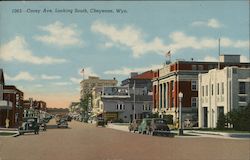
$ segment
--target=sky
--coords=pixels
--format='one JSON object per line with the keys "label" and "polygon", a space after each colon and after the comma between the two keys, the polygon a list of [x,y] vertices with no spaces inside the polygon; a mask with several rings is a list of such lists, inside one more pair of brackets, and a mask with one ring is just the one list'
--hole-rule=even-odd
{"label": "sky", "polygon": [[[6,85],[14,85],[24,92],[24,99],[32,98],[47,102],[47,107],[54,107],[65,108],[69,106],[70,102],[79,101],[80,95],[80,81],[91,76],[98,76],[103,79],[111,79],[116,78],[119,82],[129,77],[130,72],[143,72],[148,70],[161,68],[166,58],[166,53],[170,50],[172,62],[178,59],[190,60],[192,58],[198,61],[218,61],[218,39],[221,38],[221,54],[241,54],[241,62],[249,62],[249,1],[160,1],[156,2],[150,1],[115,1],[69,2],[65,1],[53,2],[26,2],[0,2],[0,66],[4,71]],[[84,67],[84,73],[80,72]]]}

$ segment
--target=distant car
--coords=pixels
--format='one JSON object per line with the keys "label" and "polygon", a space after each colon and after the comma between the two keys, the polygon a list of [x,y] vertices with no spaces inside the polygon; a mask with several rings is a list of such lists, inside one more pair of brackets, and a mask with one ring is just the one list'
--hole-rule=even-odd
{"label": "distant car", "polygon": [[58,128],[68,128],[68,124],[67,120],[61,119],[57,125]]}
{"label": "distant car", "polygon": [[39,124],[37,122],[37,118],[25,118],[23,124],[22,122],[22,126],[20,128],[19,126],[19,131],[20,135],[23,135],[25,133],[33,133],[34,131],[34,134],[39,134]]}
{"label": "distant car", "polygon": [[165,119],[159,118],[153,118],[150,124],[150,125],[147,130],[147,134],[150,134],[154,136],[154,135],[158,134],[162,134],[170,137],[174,136],[174,134],[170,132],[170,130],[167,124],[167,121]]}
{"label": "distant car", "polygon": [[42,118],[39,124],[39,129],[45,131],[46,131],[47,127],[46,122],[47,124],[47,120],[43,119]]}
{"label": "distant car", "polygon": [[132,122],[132,124],[131,122],[128,128],[130,132],[133,131],[134,133],[139,130],[138,129],[138,128],[142,121],[141,119],[134,119]]}
{"label": "distant car", "polygon": [[144,118],[141,123],[138,127],[138,132],[143,134],[147,134],[146,133],[151,123],[152,119],[150,118]]}
{"label": "distant car", "polygon": [[100,126],[105,127],[105,122],[104,118],[98,117],[96,121],[96,125],[97,127]]}

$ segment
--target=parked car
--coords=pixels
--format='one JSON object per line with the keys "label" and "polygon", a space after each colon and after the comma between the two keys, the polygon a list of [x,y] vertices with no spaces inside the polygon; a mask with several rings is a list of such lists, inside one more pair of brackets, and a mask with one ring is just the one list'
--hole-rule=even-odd
{"label": "parked car", "polygon": [[105,127],[105,122],[104,118],[98,117],[96,121],[96,125],[97,127],[100,126]]}
{"label": "parked car", "polygon": [[170,137],[174,136],[174,134],[170,132],[170,130],[167,124],[167,121],[165,119],[157,118],[153,118],[151,122],[149,127],[147,129],[147,134],[153,135],[153,136],[157,134],[162,134]]}
{"label": "parked car", "polygon": [[23,122],[21,127],[19,128],[19,132],[22,136],[24,133],[33,133],[34,131],[34,134],[39,134],[39,124],[37,122],[37,118],[25,118]]}
{"label": "parked car", "polygon": [[46,122],[47,124],[47,120],[45,119],[41,119],[39,125],[39,129],[45,131],[46,131],[47,127]]}
{"label": "parked car", "polygon": [[61,127],[65,128],[68,128],[68,124],[67,120],[63,119],[61,119],[57,125],[58,128],[63,128]]}
{"label": "parked car", "polygon": [[153,119],[149,118],[144,118],[141,123],[138,127],[138,132],[144,134],[146,133],[151,123],[151,120]]}
{"label": "parked car", "polygon": [[132,124],[131,122],[128,128],[130,132],[133,131],[134,133],[139,130],[138,129],[138,128],[142,121],[141,119],[134,119],[132,122]]}

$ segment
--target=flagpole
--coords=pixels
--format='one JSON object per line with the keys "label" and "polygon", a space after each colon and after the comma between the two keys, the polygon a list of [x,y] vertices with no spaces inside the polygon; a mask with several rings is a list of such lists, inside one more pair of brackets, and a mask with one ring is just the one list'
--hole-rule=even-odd
{"label": "flagpole", "polygon": [[219,56],[218,61],[218,68],[220,71],[220,39],[219,37],[218,44],[218,52]]}

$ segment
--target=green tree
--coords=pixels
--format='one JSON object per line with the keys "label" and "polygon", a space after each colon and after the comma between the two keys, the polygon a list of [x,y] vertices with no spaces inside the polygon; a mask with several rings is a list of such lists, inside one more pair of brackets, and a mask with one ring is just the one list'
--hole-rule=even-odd
{"label": "green tree", "polygon": [[241,130],[250,131],[250,104],[248,104],[248,106],[242,108],[236,109],[235,109],[232,111],[228,113],[228,122],[234,126],[232,127],[236,130]]}
{"label": "green tree", "polygon": [[226,119],[224,113],[221,112],[221,114],[220,112],[218,117],[217,124],[217,129],[221,130],[225,129],[225,125]]}

